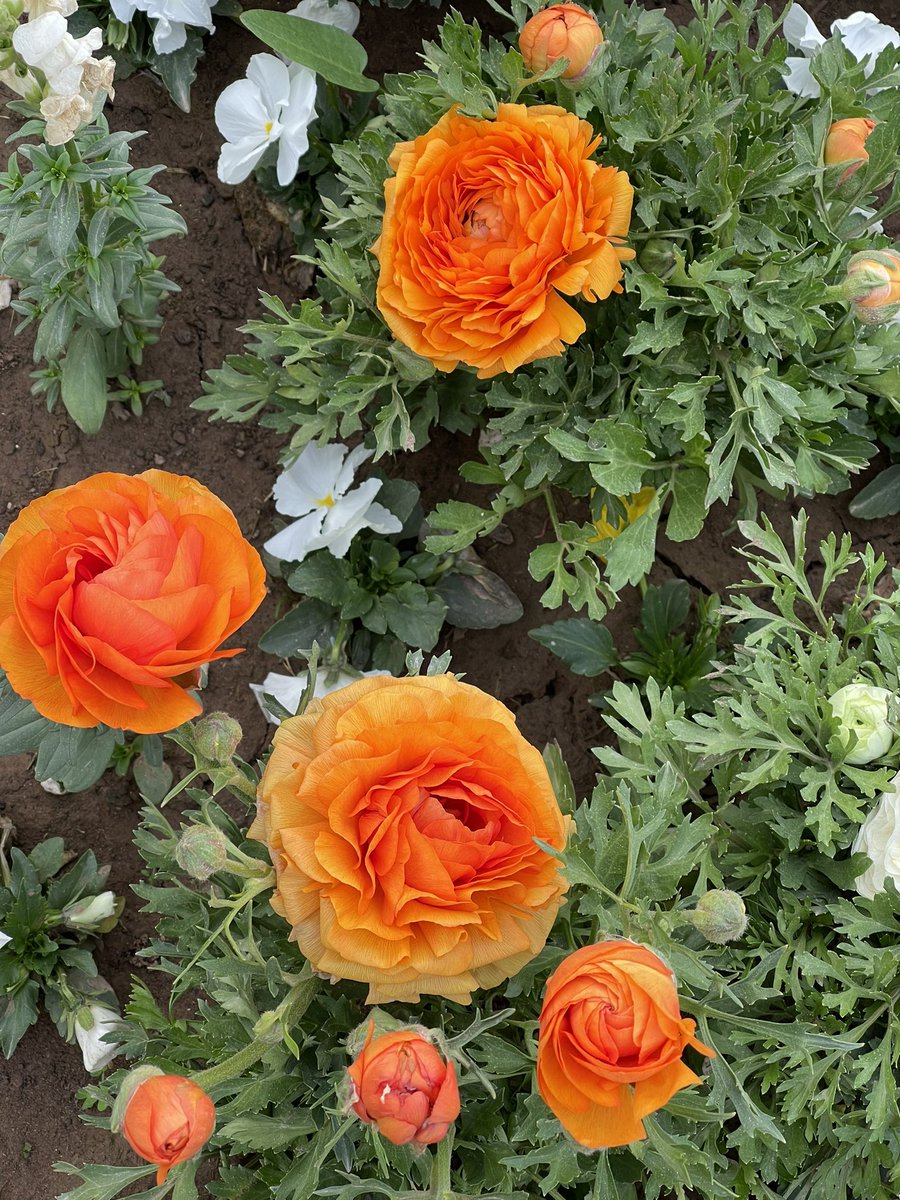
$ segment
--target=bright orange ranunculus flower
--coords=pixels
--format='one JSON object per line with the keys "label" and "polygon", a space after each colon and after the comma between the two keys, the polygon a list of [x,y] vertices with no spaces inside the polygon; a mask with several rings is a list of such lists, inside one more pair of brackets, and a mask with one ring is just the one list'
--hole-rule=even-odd
{"label": "bright orange ranunculus flower", "polygon": [[122,1123],[122,1133],[134,1151],[141,1157],[157,1166],[157,1186],[162,1184],[173,1166],[194,1157],[211,1136],[215,1126],[215,1108],[211,1099],[199,1085],[184,1077],[172,1075],[155,1075],[139,1084],[128,1101]]}
{"label": "bright orange ranunculus flower", "polygon": [[591,302],[621,291],[622,262],[635,256],[622,242],[629,229],[633,190],[626,173],[590,160],[599,142],[589,124],[559,107],[501,104],[495,120],[473,119],[452,108],[426,135],[395,147],[389,161],[397,174],[385,182],[386,209],[380,238],[373,248],[380,261],[377,304],[394,337],[443,371],[453,371],[461,362],[476,368],[483,379],[536,360],[560,354],[586,330],[584,319],[564,298],[578,295]]}
{"label": "bright orange ranunculus flower", "polygon": [[846,118],[833,123],[826,138],[824,146],[824,163],[829,166],[847,162],[851,163],[840,177],[839,182],[843,182],[854,174],[870,158],[864,145],[876,125],[876,121],[866,118]]}
{"label": "bright orange ranunculus flower", "polygon": [[142,733],[164,732],[199,714],[202,706],[185,689],[196,686],[201,665],[240,652],[217,648],[256,611],[265,594],[265,572],[258,554],[243,537],[229,508],[197,481],[154,469],[134,476],[103,472],[34,500],[19,513],[0,544],[0,662],[13,689],[44,716],[63,725],[86,728],[101,724]]}
{"label": "bright orange ranunculus flower", "polygon": [[567,957],[548,980],[539,1025],[537,1073],[539,1093],[569,1134],[580,1144],[592,1148],[620,1146],[646,1138],[641,1119],[664,1106],[677,1091],[702,1081],[680,1059],[688,1044],[708,1056],[714,1052],[694,1038],[695,1022],[681,1016],[676,982],[670,969],[649,949],[626,940],[612,940],[582,948]]}
{"label": "bright orange ranunculus flower", "polygon": [[519,46],[526,68],[533,73],[542,73],[563,56],[569,61],[560,78],[571,80],[577,79],[588,70],[604,40],[600,26],[593,15],[577,5],[565,3],[541,9],[523,25],[519,38]]}
{"label": "bright orange ranunculus flower", "polygon": [[278,875],[273,907],[293,925],[292,937],[317,972],[369,983],[368,1002],[416,1001],[423,992],[467,1003],[474,988],[497,986],[535,956],[544,945],[567,886],[558,860],[535,844],[535,837],[561,851],[568,831],[540,753],[518,733],[513,715],[495,698],[448,676],[362,679],[311,703],[305,714],[282,722],[260,784],[259,814],[249,834],[267,843]]}
{"label": "bright orange ranunculus flower", "polygon": [[371,1025],[365,1044],[348,1071],[353,1090],[350,1109],[365,1122],[376,1125],[380,1133],[395,1145],[413,1144],[418,1149],[442,1140],[460,1113],[460,1101],[454,1062],[445,1061],[436,1048],[412,1029],[387,1033],[374,1039]]}

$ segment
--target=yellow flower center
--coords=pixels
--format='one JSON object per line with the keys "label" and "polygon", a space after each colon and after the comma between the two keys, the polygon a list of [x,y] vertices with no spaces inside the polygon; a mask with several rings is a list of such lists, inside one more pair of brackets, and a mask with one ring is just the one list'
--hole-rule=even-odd
{"label": "yellow flower center", "polygon": [[270,136],[274,124],[271,120],[264,125],[264,132],[266,136]]}
{"label": "yellow flower center", "polygon": [[333,495],[330,493],[323,498],[318,499],[315,503],[319,506],[329,508],[334,506],[335,502]]}

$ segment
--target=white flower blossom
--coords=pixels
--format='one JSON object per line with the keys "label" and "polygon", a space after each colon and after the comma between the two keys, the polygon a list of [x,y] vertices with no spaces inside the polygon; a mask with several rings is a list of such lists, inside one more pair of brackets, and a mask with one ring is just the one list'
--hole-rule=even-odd
{"label": "white flower blossom", "polygon": [[382,485],[378,479],[368,479],[355,488],[351,487],[357,467],[372,455],[372,451],[359,446],[348,454],[345,446],[335,442],[324,447],[309,443],[295,463],[281,474],[274,487],[276,509],[282,514],[299,518],[265,543],[264,549],[279,560],[300,562],[314,550],[326,548],[337,558],[345,557],[354,535],[366,528],[385,534],[401,532],[402,524],[396,516],[374,500]]}
{"label": "white flower blossom", "polygon": [[[809,61],[827,41],[812,19],[800,5],[794,3],[783,23],[783,34],[789,45],[802,52],[802,56],[785,58],[785,85],[789,91],[806,98],[818,98],[821,94],[820,86],[811,73]],[[865,62],[865,72],[867,76],[872,73],[878,55],[889,46],[900,47],[900,32],[879,21],[873,14],[859,11],[847,18],[834,21],[831,26],[831,35],[840,35],[843,44],[858,62]]]}
{"label": "white flower blossom", "polygon": [[[296,713],[303,694],[308,684],[308,672],[302,672],[294,677],[274,672],[270,672],[261,684],[250,683],[250,687],[265,718],[274,725],[280,725],[281,721],[265,704],[264,696],[268,694],[273,697],[290,713]],[[363,672],[359,675],[352,675],[341,670],[331,674],[324,670],[317,674],[313,698],[319,699],[362,678],[381,676],[389,676],[390,672],[382,670]]]}
{"label": "white flower blossom", "polygon": [[900,772],[891,781],[891,790],[882,793],[876,806],[869,814],[861,826],[853,843],[852,852],[868,854],[872,865],[854,882],[860,896],[870,899],[885,890],[885,882],[888,877],[900,888]]}
{"label": "white flower blossom", "polygon": [[76,13],[78,6],[77,0],[23,0],[23,13],[32,21],[48,12],[56,12],[66,17]]}
{"label": "white flower blossom", "polygon": [[121,1018],[115,1011],[104,1005],[98,1004],[90,1004],[83,1007],[78,1011],[75,1024],[75,1037],[82,1052],[84,1067],[89,1073],[97,1072],[109,1064],[120,1052],[120,1044],[102,1040],[105,1034],[114,1032],[122,1026]]}
{"label": "white flower blossom", "polygon": [[13,280],[7,276],[0,275],[0,311],[10,306],[12,301],[12,288]]}
{"label": "white flower blossom", "polygon": [[234,185],[244,181],[259,162],[269,145],[278,143],[277,178],[282,187],[288,185],[296,175],[299,161],[308,148],[308,128],[314,119],[317,86],[315,73],[295,64],[288,65],[275,55],[261,52],[251,57],[246,77],[231,84],[220,94],[215,109],[215,123],[225,139],[217,167],[218,176],[225,183]]}
{"label": "white flower blossom", "polygon": [[94,28],[79,39],[68,33],[66,18],[59,11],[50,11],[17,27],[13,34],[13,48],[28,66],[39,70],[43,73],[52,92],[62,96],[77,94],[81,88],[85,63],[102,44],[102,34],[99,28]]}
{"label": "white flower blossom", "polygon": [[289,10],[289,15],[293,15],[323,24],[330,24],[352,35],[358,26],[360,18],[360,11],[357,5],[348,0],[302,0],[294,9]]}
{"label": "white flower blossom", "polygon": [[0,931],[0,951],[8,944],[12,942],[12,938],[1,930]]}
{"label": "white flower blossom", "polygon": [[215,3],[207,0],[110,0],[110,5],[117,19],[126,24],[130,24],[136,11],[144,13],[153,23],[153,46],[156,54],[168,54],[180,49],[186,44],[188,26],[204,29],[213,34],[215,29],[211,10]]}
{"label": "white flower blossom", "polygon": [[849,765],[865,765],[884,756],[890,748],[894,739],[894,732],[890,719],[890,705],[893,694],[887,689],[860,682],[847,685],[833,694],[829,701],[832,713],[839,726],[838,733],[845,746],[851,742],[851,733],[856,740],[844,760]]}

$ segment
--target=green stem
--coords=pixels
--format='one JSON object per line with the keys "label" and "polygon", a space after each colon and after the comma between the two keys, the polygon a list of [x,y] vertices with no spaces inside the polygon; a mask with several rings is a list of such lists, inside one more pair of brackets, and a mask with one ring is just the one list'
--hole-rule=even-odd
{"label": "green stem", "polygon": [[446,1135],[441,1141],[437,1143],[436,1153],[432,1163],[432,1172],[428,1196],[433,1200],[451,1200],[451,1160],[454,1135],[454,1129],[452,1125]]}
{"label": "green stem", "polygon": [[261,1060],[268,1051],[281,1040],[281,1030],[296,1023],[302,1017],[318,990],[320,979],[310,975],[295,984],[280,1005],[274,1010],[263,1015],[254,1027],[255,1037],[250,1043],[215,1066],[192,1075],[193,1082],[207,1091],[240,1076]]}

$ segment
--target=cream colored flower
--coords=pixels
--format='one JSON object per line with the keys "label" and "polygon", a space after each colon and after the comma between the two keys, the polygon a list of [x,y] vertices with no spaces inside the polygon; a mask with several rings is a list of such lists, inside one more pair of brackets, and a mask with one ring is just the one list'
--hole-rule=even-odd
{"label": "cream colored flower", "polygon": [[852,847],[853,853],[866,853],[871,861],[871,866],[855,880],[856,889],[861,896],[870,899],[885,890],[885,883],[888,877],[900,888],[900,772],[892,780],[891,789],[882,794],[876,807],[870,813],[860,828]]}

